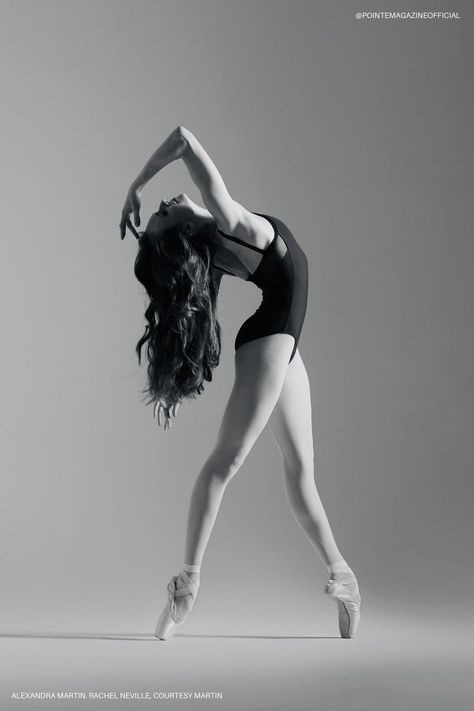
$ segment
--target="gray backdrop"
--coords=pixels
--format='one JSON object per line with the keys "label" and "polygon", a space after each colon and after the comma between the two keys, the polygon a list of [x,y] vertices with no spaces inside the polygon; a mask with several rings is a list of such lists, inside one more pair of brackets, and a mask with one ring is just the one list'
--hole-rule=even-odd
{"label": "gray backdrop", "polygon": [[[465,615],[465,592],[472,583],[473,339],[472,144],[473,104],[469,81],[473,67],[472,8],[468,2],[371,3],[369,8],[350,2],[259,0],[1,2],[2,170],[2,516],[2,629],[18,632],[104,630],[151,632],[164,602],[167,579],[181,567],[189,495],[198,470],[211,448],[233,379],[233,336],[259,302],[259,290],[236,279],[223,279],[219,307],[224,336],[222,364],[202,397],[183,406],[171,431],[162,432],[140,399],[146,371],[138,366],[133,348],[144,329],[144,292],[131,271],[137,245],[130,235],[121,243],[118,225],[127,187],[156,147],[178,123],[192,130],[215,160],[232,195],[251,210],[272,214],[286,222],[306,251],[310,267],[310,301],[300,349],[312,382],[318,484],[341,551],[359,576],[368,620],[395,614],[402,618],[451,619]],[[186,630],[320,630],[334,629],[334,615],[321,594],[328,573],[298,527],[287,504],[277,450],[266,430],[225,495],[204,562],[201,595]],[[183,163],[172,163],[144,189],[142,222],[162,199],[182,191],[200,199]],[[462,21],[356,21],[357,9],[443,9],[460,11]]]}

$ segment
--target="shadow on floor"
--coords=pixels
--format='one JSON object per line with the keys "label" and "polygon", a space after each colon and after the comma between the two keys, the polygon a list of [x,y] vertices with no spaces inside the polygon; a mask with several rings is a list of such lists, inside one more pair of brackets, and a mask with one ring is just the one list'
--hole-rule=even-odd
{"label": "shadow on floor", "polygon": [[[0,633],[0,638],[51,639],[79,639],[94,640],[92,639],[107,640],[136,641],[155,642],[160,641],[152,634],[83,634],[61,633],[15,633]],[[212,639],[217,638],[240,639],[286,639],[290,640],[303,639],[342,639],[337,636],[317,636],[271,635],[205,634],[183,634],[178,633],[173,637],[194,638],[207,638]]]}

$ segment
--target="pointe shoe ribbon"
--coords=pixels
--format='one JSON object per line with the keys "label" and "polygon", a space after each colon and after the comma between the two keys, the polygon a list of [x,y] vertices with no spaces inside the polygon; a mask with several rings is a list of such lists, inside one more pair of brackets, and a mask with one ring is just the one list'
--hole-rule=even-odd
{"label": "pointe shoe ribbon", "polygon": [[[196,597],[199,585],[193,581],[183,572],[172,577],[167,586],[170,611],[173,621],[177,624],[181,623],[177,618],[176,597],[191,594],[193,601]],[[184,584],[180,587],[177,586],[178,576]]]}
{"label": "pointe shoe ribbon", "polygon": [[326,584],[325,591],[330,597],[342,599],[346,601],[355,601],[354,597],[348,588],[343,582],[338,580],[330,579],[328,583]]}
{"label": "pointe shoe ribbon", "polygon": [[[155,632],[155,637],[164,640],[168,639],[173,636],[176,625],[182,624],[187,616],[187,613],[184,619],[178,619],[176,601],[176,597],[191,594],[194,603],[199,586],[199,581],[193,582],[183,570],[180,574],[172,577],[167,586],[168,592],[168,598],[167,603],[160,616],[156,625]],[[178,577],[182,584],[181,588],[177,586]]]}

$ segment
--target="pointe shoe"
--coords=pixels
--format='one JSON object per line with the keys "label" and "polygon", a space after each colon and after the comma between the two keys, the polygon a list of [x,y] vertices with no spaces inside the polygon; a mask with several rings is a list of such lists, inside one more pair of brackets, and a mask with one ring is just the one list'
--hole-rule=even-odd
{"label": "pointe shoe", "polygon": [[[183,624],[189,613],[196,597],[199,586],[199,582],[193,582],[183,570],[177,575],[172,577],[167,586],[168,594],[168,601],[158,620],[155,630],[155,637],[165,641],[174,635],[177,626]],[[184,614],[179,615],[176,604],[175,597],[180,596],[187,595],[191,594],[193,602],[190,609]],[[177,582],[178,576],[183,585],[177,588]]]}
{"label": "pointe shoe", "polygon": [[342,638],[354,638],[360,621],[361,613],[361,599],[357,582],[355,575],[346,573],[337,576],[342,579],[331,578],[325,587],[325,593],[330,597],[336,601],[338,608],[338,618],[340,634]]}

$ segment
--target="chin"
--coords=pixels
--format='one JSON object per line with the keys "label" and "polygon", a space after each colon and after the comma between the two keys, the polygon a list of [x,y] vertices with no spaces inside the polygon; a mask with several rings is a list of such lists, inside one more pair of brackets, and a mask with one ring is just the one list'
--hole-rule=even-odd
{"label": "chin", "polygon": [[198,207],[197,203],[190,199],[188,195],[184,193],[181,194],[177,196],[180,203],[188,204],[189,205],[194,207]]}

